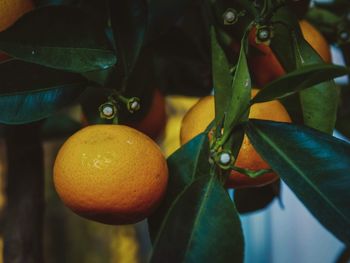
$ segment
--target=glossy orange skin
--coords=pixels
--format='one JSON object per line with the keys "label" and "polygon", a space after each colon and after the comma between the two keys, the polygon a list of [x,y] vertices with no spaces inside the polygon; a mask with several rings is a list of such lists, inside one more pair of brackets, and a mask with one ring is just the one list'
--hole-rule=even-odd
{"label": "glossy orange skin", "polygon": [[[256,49],[254,53],[248,57],[248,62],[251,69],[253,73],[253,77],[254,81],[257,85],[262,87],[268,83],[280,77],[285,74],[285,71],[270,47],[264,44],[257,44],[255,40],[255,33],[256,29],[253,28],[249,36],[249,42],[252,47]],[[327,63],[331,63],[331,55],[330,51],[329,46],[325,39],[318,30],[305,20],[301,20],[299,24],[305,39],[319,54],[323,60]]]}
{"label": "glossy orange skin", "polygon": [[157,139],[163,134],[166,124],[167,120],[166,105],[165,98],[161,92],[157,88],[154,93],[153,98],[150,109],[144,118],[138,122],[132,122],[127,124],[144,133],[153,139]]}
{"label": "glossy orange skin", "polygon": [[146,135],[130,127],[122,125],[92,125],[80,130],[67,139],[60,149],[55,161],[53,181],[56,190],[64,204],[80,216],[106,224],[131,224],[143,220],[153,212],[162,200],[166,190],[168,179],[168,170],[166,161],[157,144]]}

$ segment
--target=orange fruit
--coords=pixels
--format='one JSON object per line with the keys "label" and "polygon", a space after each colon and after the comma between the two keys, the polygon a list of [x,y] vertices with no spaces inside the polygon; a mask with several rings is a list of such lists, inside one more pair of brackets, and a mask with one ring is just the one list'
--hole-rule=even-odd
{"label": "orange fruit", "polygon": [[[255,83],[260,86],[263,86],[277,78],[285,74],[285,72],[282,66],[273,52],[269,46],[262,44],[257,44],[255,41],[255,27],[249,36],[249,43],[259,51],[260,53],[249,56],[248,60],[251,70],[252,70]],[[329,46],[326,40],[318,30],[308,22],[305,20],[301,20],[299,23],[304,37],[307,42],[316,50],[323,60],[327,63],[331,63],[331,55]]]}
{"label": "orange fruit", "polygon": [[[5,30],[9,27],[15,22],[23,15],[27,12],[32,10],[34,8],[34,4],[32,0],[0,0],[0,32]],[[10,58],[6,53],[2,52],[0,52],[0,62]]]}
{"label": "orange fruit", "polygon": [[34,4],[32,0],[0,0],[0,31],[4,31],[20,18],[23,15],[34,8]]}
{"label": "orange fruit", "polygon": [[[209,124],[215,117],[214,100],[214,96],[208,96],[203,98],[188,111],[183,120],[180,135],[181,144],[184,144],[206,129]],[[254,104],[250,110],[249,118],[262,119],[283,122],[292,122],[287,112],[281,103],[275,100],[263,103]],[[269,165],[265,162],[255,150],[245,134],[242,145],[236,160],[235,166],[252,170],[270,169]],[[274,173],[268,173],[256,178],[251,178],[235,171],[232,171],[226,183],[227,187],[232,188],[238,188],[262,186],[270,183],[278,179],[278,175]],[[257,89],[252,89],[252,98],[256,95],[258,91]]]}
{"label": "orange fruit", "polygon": [[128,122],[127,124],[136,129],[144,133],[153,139],[157,139],[164,131],[166,124],[167,118],[165,102],[165,99],[161,92],[157,88],[154,93],[151,105],[146,115],[143,119],[138,122]]}
{"label": "orange fruit", "polygon": [[71,136],[62,146],[56,158],[54,166],[54,185],[60,197],[67,207],[83,217],[107,224],[131,224],[144,219],[153,212],[161,200],[165,192],[168,178],[168,171],[165,159],[158,146],[148,137],[135,129],[121,125],[94,125],[84,128]]}
{"label": "orange fruit", "polygon": [[311,24],[305,20],[302,20],[299,22],[302,33],[305,39],[317,52],[326,63],[331,63],[332,59],[329,45],[327,41],[321,33]]}

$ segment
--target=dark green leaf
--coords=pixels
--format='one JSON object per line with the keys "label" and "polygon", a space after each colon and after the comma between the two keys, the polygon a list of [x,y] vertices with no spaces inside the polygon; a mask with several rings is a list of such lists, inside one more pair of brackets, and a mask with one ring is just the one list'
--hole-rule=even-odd
{"label": "dark green leaf", "polygon": [[125,74],[128,78],[135,64],[144,42],[145,35],[147,27],[147,0],[141,0],[119,1],[109,0],[110,6],[112,27],[114,34],[114,38],[117,44],[118,53],[123,65]]}
{"label": "dark green leaf", "polygon": [[117,68],[114,66],[108,68],[103,70],[91,71],[83,73],[81,75],[98,86],[106,87],[115,89],[117,85],[116,83],[120,83],[119,78],[118,80]]}
{"label": "dark green leaf", "polygon": [[293,94],[297,92],[310,87],[314,85],[350,73],[350,69],[344,67],[328,64],[321,63],[323,64],[319,64],[309,65],[303,66],[283,76],[268,84],[255,96],[251,103],[259,103],[282,98]]}
{"label": "dark green leaf", "polygon": [[212,67],[213,83],[215,95],[215,115],[216,123],[219,124],[223,119],[228,102],[229,94],[232,94],[232,74],[230,71],[230,65],[227,59],[226,55],[224,51],[218,42],[214,27],[211,27],[211,38],[212,60]]}
{"label": "dark green leaf", "polygon": [[[225,109],[225,113],[224,132],[223,136],[227,135],[232,133],[232,130],[239,121],[243,120],[248,118],[249,108],[249,104],[251,96],[251,79],[244,47],[245,45],[244,43],[246,39],[244,38],[241,45],[240,55],[236,66],[234,75],[231,87],[229,87],[231,93],[227,94],[227,106]],[[227,147],[231,148],[232,144]]]}
{"label": "dark green leaf", "polygon": [[[287,72],[292,71],[302,66],[311,64],[324,63],[318,54],[304,39],[300,30],[297,18],[286,8],[280,8],[274,17],[275,28],[275,35],[272,41],[272,48],[281,63]],[[329,81],[317,85],[306,90],[301,91],[300,96],[301,105],[304,121],[305,124],[313,128],[330,133],[333,131],[335,125],[337,105],[337,91],[333,81]]]}
{"label": "dark green leaf", "polygon": [[291,30],[298,27],[298,22],[295,17],[294,14],[289,11],[288,8],[280,8],[273,17],[272,21],[274,24],[274,36],[271,41],[271,47],[274,53],[283,67],[287,72],[292,71],[296,69],[295,52],[291,44],[293,41]]}
{"label": "dark green leaf", "polygon": [[336,126],[336,128],[339,132],[345,136],[350,139],[350,102],[350,90],[348,86],[345,86],[341,88],[341,93],[338,111]]}
{"label": "dark green leaf", "polygon": [[[327,81],[306,90],[301,91],[300,96],[301,105],[303,110],[304,123],[306,125],[324,132],[332,133],[335,126],[338,101],[338,93],[334,81]],[[323,61],[316,51],[307,43],[305,39],[301,37],[300,31],[299,34],[295,35],[295,39],[294,43],[296,51],[295,53],[298,67],[305,65],[316,63],[322,63]]]}
{"label": "dark green leaf", "polygon": [[164,200],[161,205],[153,215],[149,219],[149,226],[151,238],[153,241],[163,226],[162,225],[172,204],[176,198],[185,188],[188,185],[200,176],[208,176],[210,167],[208,163],[209,155],[209,143],[207,134],[202,133],[183,146],[169,157],[167,161],[169,172],[169,176],[168,189]]}
{"label": "dark green leaf", "polygon": [[287,184],[310,211],[322,224],[338,238],[349,245],[350,242],[350,173],[350,145],[347,143],[324,133],[306,127],[290,124],[258,120],[250,120],[246,126],[246,131],[250,140],[259,153],[271,166]]}
{"label": "dark green leaf", "polygon": [[27,61],[46,66],[76,72],[84,72],[105,69],[112,66],[116,63],[116,58],[113,51],[110,46],[103,27],[99,27],[89,16],[80,9],[66,6],[49,6],[36,9],[20,18],[14,25],[7,30],[0,33],[0,49],[14,57]]}
{"label": "dark green leaf", "polygon": [[234,192],[234,201],[236,205],[237,209],[240,214],[243,214],[257,211],[258,210],[266,208],[272,201],[279,197],[280,191],[280,179],[278,181],[268,185],[260,187],[256,187],[240,189],[236,189]]}
{"label": "dark green leaf", "polygon": [[236,210],[226,191],[216,177],[203,176],[191,183],[180,195],[171,209],[169,215],[162,231],[155,241],[151,263],[161,263],[165,261],[171,263],[200,262],[204,263],[219,262],[243,262],[243,258],[244,244],[240,220]]}
{"label": "dark green leaf", "polygon": [[0,88],[0,103],[1,107],[0,118],[0,123],[17,124],[31,122],[45,118],[57,110],[69,104],[77,98],[83,91],[87,82],[86,79],[77,74],[48,68],[41,66],[17,60],[12,60],[0,64],[0,77],[2,84]]}

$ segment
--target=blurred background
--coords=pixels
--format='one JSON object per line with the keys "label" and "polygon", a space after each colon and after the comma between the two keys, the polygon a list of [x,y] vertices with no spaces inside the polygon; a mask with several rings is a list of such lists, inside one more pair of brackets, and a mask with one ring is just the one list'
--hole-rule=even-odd
{"label": "blurred background", "polygon": [[[110,226],[92,222],[78,216],[65,207],[58,197],[53,187],[52,178],[52,170],[54,159],[59,148],[67,138],[56,134],[70,134],[80,128],[84,122],[81,105],[76,105],[47,120],[44,129],[45,139],[44,141],[46,200],[44,241],[45,249],[45,258],[47,263],[81,263],[139,263],[147,262],[151,249],[146,222],[141,222],[135,225],[121,226]],[[343,262],[338,260],[344,250],[344,245],[317,222],[284,183],[281,183],[281,196],[273,200],[265,209],[254,212],[245,213],[241,216],[246,242],[245,263],[322,263]],[[162,87],[176,87],[176,91],[188,95],[184,96],[175,95],[171,88],[167,88],[166,96],[162,97],[167,118],[166,125],[160,132],[154,135],[166,156],[174,152],[179,146],[179,132],[182,118],[187,111],[198,99],[199,95],[209,94],[211,89],[207,87],[205,91],[195,88],[209,82],[210,74],[206,67],[208,61],[204,60],[186,61],[180,63],[177,54],[172,54],[172,60],[163,61],[160,55],[157,63],[163,63],[168,72],[182,72],[183,79],[174,79],[171,74],[158,78],[163,72],[156,72],[157,78],[162,80],[158,85],[162,95]],[[0,209],[6,204],[6,198],[4,194],[6,167],[6,157],[4,141],[0,140],[0,191]],[[337,45],[332,45],[332,53],[334,64],[345,64],[342,54]],[[348,77],[337,79],[338,86],[348,86]],[[171,43],[174,39],[165,38],[165,42],[158,45]],[[181,32],[173,36],[186,37],[186,32]],[[169,70],[169,64],[178,65],[173,71]],[[336,131],[335,135],[345,140],[341,132]],[[198,54],[192,55],[200,57],[203,50],[198,49]],[[185,84],[181,90],[177,87],[184,83],[188,83],[188,88]],[[2,239],[0,239],[0,251],[2,248]],[[197,42],[189,43],[196,47]],[[199,78],[204,83],[196,82]],[[191,79],[192,74],[198,77]],[[192,64],[192,72],[188,69]],[[324,3],[330,1],[318,0]],[[158,53],[163,55],[160,48]]]}

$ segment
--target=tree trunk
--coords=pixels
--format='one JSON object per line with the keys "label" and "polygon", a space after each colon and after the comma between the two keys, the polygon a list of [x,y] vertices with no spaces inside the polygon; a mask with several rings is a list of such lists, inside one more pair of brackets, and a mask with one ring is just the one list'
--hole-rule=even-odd
{"label": "tree trunk", "polygon": [[44,175],[43,152],[40,134],[40,123],[24,125],[7,126],[5,132],[7,151],[7,185],[6,189],[7,203],[5,214],[4,241],[4,263],[43,263],[43,257],[42,245],[43,225],[44,199]]}

